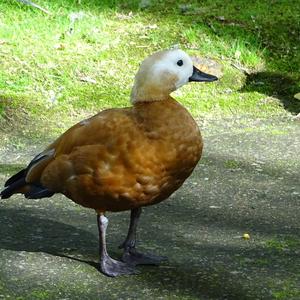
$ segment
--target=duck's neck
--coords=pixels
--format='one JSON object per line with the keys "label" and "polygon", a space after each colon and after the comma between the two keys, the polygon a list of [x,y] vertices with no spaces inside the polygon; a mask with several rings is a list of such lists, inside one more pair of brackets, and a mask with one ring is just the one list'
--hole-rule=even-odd
{"label": "duck's neck", "polygon": [[133,110],[138,123],[144,127],[145,132],[151,133],[156,132],[162,139],[167,135],[173,134],[190,135],[191,131],[198,131],[198,127],[194,125],[196,124],[194,120],[190,114],[182,105],[168,95],[168,98],[159,101],[145,102],[138,102],[134,104],[134,108]]}
{"label": "duck's neck", "polygon": [[154,88],[150,90],[149,91],[147,86],[146,89],[141,88],[137,89],[133,88],[131,94],[131,103],[133,104],[158,101],[165,100],[163,99],[167,99],[170,97],[168,93],[163,92],[160,90],[154,89]]}
{"label": "duck's neck", "polygon": [[176,88],[174,84],[173,85],[171,79],[169,83],[152,81],[148,80],[149,81],[145,82],[140,79],[136,79],[136,81],[132,89],[131,94],[131,103],[134,104],[142,102],[149,102],[165,100],[170,98],[170,93],[174,91]]}

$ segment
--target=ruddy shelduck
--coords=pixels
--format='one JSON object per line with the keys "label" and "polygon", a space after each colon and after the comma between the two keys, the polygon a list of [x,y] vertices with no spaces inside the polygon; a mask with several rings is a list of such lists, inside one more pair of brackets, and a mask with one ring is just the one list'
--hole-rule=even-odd
{"label": "ruddy shelduck", "polygon": [[[158,264],[164,257],[139,253],[136,249],[136,230],[142,207],[158,203],[166,199],[183,184],[192,172],[201,156],[203,144],[200,132],[196,123],[188,111],[169,94],[190,81],[216,81],[217,77],[202,72],[194,66],[190,57],[179,48],[155,53],[143,61],[136,76],[131,95],[132,106],[128,108],[118,108],[105,110],[88,119],[83,120],[69,129],[32,160],[27,167],[8,179],[1,194],[2,200],[16,193],[22,193],[26,198],[33,199],[50,197],[56,193],[61,193],[78,204],[96,210],[99,231],[100,272],[110,276],[136,273],[135,264]],[[130,226],[126,239],[120,246],[124,251],[120,261],[111,258],[106,251],[106,232],[108,221],[105,212],[131,210]]]}

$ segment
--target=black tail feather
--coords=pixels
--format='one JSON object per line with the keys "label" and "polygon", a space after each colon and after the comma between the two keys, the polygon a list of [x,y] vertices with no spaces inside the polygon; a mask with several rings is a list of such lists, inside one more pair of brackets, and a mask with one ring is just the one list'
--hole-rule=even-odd
{"label": "black tail feather", "polygon": [[12,194],[10,189],[8,188],[6,188],[0,192],[0,195],[1,199],[5,199],[9,198]]}
{"label": "black tail feather", "polygon": [[[2,199],[6,199],[13,195],[19,189],[23,187],[28,184],[25,180],[29,167],[27,167],[27,168],[20,171],[8,179],[5,184],[5,188],[0,193],[0,198]],[[38,183],[31,183],[29,184],[30,188],[29,190],[26,194],[25,192],[25,197],[29,199],[37,199],[47,197],[51,197],[54,193]]]}
{"label": "black tail feather", "polygon": [[25,194],[25,197],[28,199],[38,199],[47,197],[51,197],[54,193],[49,190],[41,185],[33,185],[29,186],[31,187],[29,192]]}
{"label": "black tail feather", "polygon": [[6,187],[12,184],[16,181],[26,176],[28,169],[28,168],[24,169],[23,169],[9,178],[5,183],[4,186]]}
{"label": "black tail feather", "polygon": [[[44,187],[38,182],[28,183],[25,179],[30,169],[43,160],[53,156],[55,151],[52,149],[49,150],[46,150],[35,156],[26,168],[20,171],[11,177],[6,181],[4,186],[4,190],[0,192],[0,198],[5,199],[9,198],[10,196],[19,191],[25,192],[25,198],[35,199],[47,197],[51,197],[54,193]],[[23,186],[27,188],[22,190],[21,190]]]}
{"label": "black tail feather", "polygon": [[16,190],[22,187],[26,184],[25,179],[25,177],[21,177],[21,178],[13,182],[8,186],[6,184],[6,188],[0,193],[1,199],[5,199],[9,198],[13,193],[14,195],[15,190]]}

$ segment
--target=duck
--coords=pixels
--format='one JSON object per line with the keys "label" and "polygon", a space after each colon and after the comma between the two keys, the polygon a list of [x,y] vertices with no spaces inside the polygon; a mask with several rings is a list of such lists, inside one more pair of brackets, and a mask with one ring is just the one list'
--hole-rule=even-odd
{"label": "duck", "polygon": [[[155,53],[144,59],[136,75],[130,98],[132,106],[104,110],[95,115],[76,124],[66,131],[40,153],[34,157],[27,167],[18,172],[7,180],[1,193],[1,199],[7,199],[19,192],[29,199],[38,199],[50,197],[59,192],[79,205],[96,210],[99,237],[99,270],[104,274],[111,277],[138,273],[135,266],[142,264],[157,265],[167,258],[161,256],[141,253],[136,248],[136,233],[142,209],[147,206],[156,204],[169,198],[184,182],[191,174],[201,157],[203,146],[201,134],[196,122],[186,108],[169,95],[174,91],[190,82],[211,82],[217,80],[216,76],[202,72],[194,66],[191,57],[182,49],[167,49]],[[127,235],[120,247],[124,252],[119,260],[111,258],[107,252],[106,237],[108,222],[107,212],[116,212],[130,210],[130,223]]]}

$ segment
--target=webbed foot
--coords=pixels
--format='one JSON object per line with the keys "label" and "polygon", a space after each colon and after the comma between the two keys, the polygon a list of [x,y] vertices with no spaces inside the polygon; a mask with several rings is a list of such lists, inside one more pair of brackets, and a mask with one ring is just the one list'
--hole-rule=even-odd
{"label": "webbed foot", "polygon": [[126,263],[133,266],[138,265],[159,265],[162,261],[167,261],[167,257],[154,255],[155,254],[145,254],[138,252],[137,252],[135,248],[130,248],[132,249],[125,249],[123,254],[121,260]]}
{"label": "webbed foot", "polygon": [[113,277],[124,275],[129,275],[138,274],[139,272],[135,269],[133,265],[130,265],[126,262],[119,261],[115,260],[108,256],[105,256],[100,263],[100,271],[104,274],[108,276]]}

